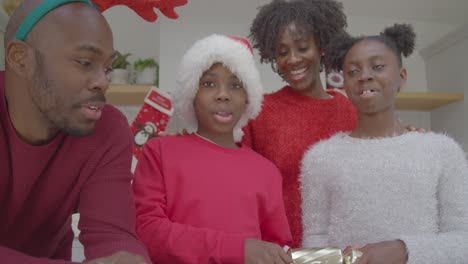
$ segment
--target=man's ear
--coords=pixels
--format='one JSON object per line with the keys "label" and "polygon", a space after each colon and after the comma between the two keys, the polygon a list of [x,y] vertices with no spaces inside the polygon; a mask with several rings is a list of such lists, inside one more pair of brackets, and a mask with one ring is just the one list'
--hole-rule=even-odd
{"label": "man's ear", "polygon": [[33,48],[26,43],[22,41],[18,40],[14,40],[9,43],[7,47],[5,56],[6,66],[13,71],[18,75],[26,78],[30,78],[34,72],[35,64],[36,66],[35,56]]}

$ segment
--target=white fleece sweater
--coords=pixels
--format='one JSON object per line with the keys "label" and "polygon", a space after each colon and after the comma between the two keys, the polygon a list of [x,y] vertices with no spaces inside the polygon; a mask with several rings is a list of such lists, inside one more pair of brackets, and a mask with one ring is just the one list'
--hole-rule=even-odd
{"label": "white fleece sweater", "polygon": [[361,139],[353,138],[344,133],[339,133],[329,139],[312,146],[305,154],[301,166],[303,225],[303,247],[336,246],[342,248],[354,244],[361,246],[372,243],[388,240],[401,239],[406,243],[409,255],[408,263],[417,264],[468,264],[468,168],[465,154],[459,145],[449,137],[440,134],[411,132],[400,136],[376,139]]}

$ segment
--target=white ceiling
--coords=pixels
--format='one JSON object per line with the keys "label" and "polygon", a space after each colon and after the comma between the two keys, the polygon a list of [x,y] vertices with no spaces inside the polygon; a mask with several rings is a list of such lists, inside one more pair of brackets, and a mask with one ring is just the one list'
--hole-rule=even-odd
{"label": "white ceiling", "polygon": [[342,0],[346,12],[348,16],[360,16],[395,19],[414,20],[448,23],[453,24],[463,24],[468,22],[468,0]]}
{"label": "white ceiling", "polygon": [[[468,23],[468,0],[339,0],[343,3],[347,16],[355,16],[377,18],[412,20],[456,24],[461,24]],[[242,5],[248,8],[254,8],[270,2],[272,0],[216,0],[218,5],[227,4]],[[0,11],[0,25],[3,25],[6,20],[4,13]],[[189,0],[193,2],[198,0]]]}
{"label": "white ceiling", "polygon": [[[343,3],[347,16],[359,16],[375,18],[414,20],[440,23],[459,24],[468,23],[468,0],[338,0]],[[257,7],[270,2],[272,0],[236,0],[234,2],[247,6]],[[234,1],[232,0],[221,0],[224,1]]]}

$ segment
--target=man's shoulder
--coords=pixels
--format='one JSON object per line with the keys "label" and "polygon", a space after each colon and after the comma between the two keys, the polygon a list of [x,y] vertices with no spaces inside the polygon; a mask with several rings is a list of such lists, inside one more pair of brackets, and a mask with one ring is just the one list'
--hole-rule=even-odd
{"label": "man's shoulder", "polygon": [[114,126],[120,124],[120,125],[125,124],[128,126],[128,122],[127,119],[121,111],[114,106],[109,104],[107,104],[104,108],[103,110],[102,117],[98,122],[98,123],[102,123],[106,126]]}

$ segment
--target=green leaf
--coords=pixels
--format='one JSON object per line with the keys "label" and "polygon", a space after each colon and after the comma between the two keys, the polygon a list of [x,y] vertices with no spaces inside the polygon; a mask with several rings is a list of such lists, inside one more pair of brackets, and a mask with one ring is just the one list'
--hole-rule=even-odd
{"label": "green leaf", "polygon": [[152,58],[148,58],[146,59],[137,59],[134,63],[134,69],[137,71],[142,71],[146,68],[152,67],[159,68],[159,64]]}
{"label": "green leaf", "polygon": [[116,55],[112,65],[113,70],[114,69],[126,69],[130,64],[128,61],[128,57],[132,54],[130,53],[123,54],[118,51],[116,51]]}

